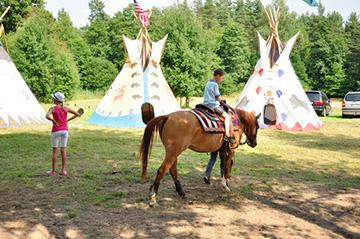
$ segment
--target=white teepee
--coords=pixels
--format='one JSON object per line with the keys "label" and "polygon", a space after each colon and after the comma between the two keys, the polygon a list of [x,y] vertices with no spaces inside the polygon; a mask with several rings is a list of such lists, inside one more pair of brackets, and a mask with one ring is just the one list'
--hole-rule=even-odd
{"label": "white teepee", "polygon": [[267,42],[258,34],[260,49],[260,58],[257,63],[254,71],[244,88],[234,107],[258,114],[262,114],[259,120],[261,128],[273,127],[283,130],[316,130],[322,128],[323,125],[313,108],[294,70],[290,61],[289,56],[299,34],[298,33],[288,41],[284,48],[278,36],[279,10],[272,11],[270,7],[267,11],[271,29],[271,35]]}
{"label": "white teepee", "polygon": [[164,115],[181,109],[165,79],[159,64],[167,36],[157,42],[151,42],[146,28],[142,27],[136,40],[132,40],[124,36],[123,38],[128,57],[121,71],[114,81],[94,113],[87,123],[118,127],[144,127],[148,120],[155,116]]}
{"label": "white teepee", "polygon": [[[3,46],[0,43],[0,128],[27,126],[40,124],[46,122],[44,110],[36,99],[20,74]],[[5,37],[4,25],[0,24],[0,36]]]}

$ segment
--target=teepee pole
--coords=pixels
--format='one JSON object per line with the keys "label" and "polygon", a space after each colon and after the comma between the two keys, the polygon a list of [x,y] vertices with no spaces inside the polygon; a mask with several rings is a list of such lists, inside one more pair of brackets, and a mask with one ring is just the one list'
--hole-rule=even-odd
{"label": "teepee pole", "polygon": [[6,38],[6,34],[3,26],[2,24],[0,30],[0,35],[3,37],[5,44],[6,49],[9,54],[9,47],[8,42]]}
{"label": "teepee pole", "polygon": [[7,7],[7,8],[3,13],[0,18],[0,23],[2,20],[5,16],[9,10],[10,8],[10,6]]}

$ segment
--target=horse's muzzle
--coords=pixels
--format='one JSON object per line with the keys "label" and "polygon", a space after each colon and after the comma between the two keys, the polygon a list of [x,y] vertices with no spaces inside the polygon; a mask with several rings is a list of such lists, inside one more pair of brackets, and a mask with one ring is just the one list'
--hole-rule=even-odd
{"label": "horse's muzzle", "polygon": [[253,148],[255,148],[257,145],[256,139],[255,141],[250,141],[248,145]]}

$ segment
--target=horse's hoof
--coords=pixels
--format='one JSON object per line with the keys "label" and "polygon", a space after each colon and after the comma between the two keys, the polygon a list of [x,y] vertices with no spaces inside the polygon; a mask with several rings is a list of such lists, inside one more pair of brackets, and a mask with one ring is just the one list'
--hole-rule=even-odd
{"label": "horse's hoof", "polygon": [[149,196],[149,205],[150,207],[154,207],[157,206],[156,195],[155,193],[151,194]]}
{"label": "horse's hoof", "polygon": [[227,187],[223,187],[223,190],[229,193],[231,192],[231,189],[230,188],[226,186]]}
{"label": "horse's hoof", "polygon": [[147,177],[143,177],[140,179],[140,183],[143,184],[148,182],[148,178]]}
{"label": "horse's hoof", "polygon": [[226,192],[231,192],[231,190],[227,185],[222,183],[221,186],[222,189]]}
{"label": "horse's hoof", "polygon": [[156,201],[154,202],[150,201],[149,204],[150,207],[153,208],[157,206],[158,205]]}

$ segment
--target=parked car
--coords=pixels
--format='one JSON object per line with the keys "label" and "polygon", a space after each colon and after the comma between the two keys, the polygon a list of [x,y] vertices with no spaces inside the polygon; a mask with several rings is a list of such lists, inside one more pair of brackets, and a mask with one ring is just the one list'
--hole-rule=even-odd
{"label": "parked car", "polygon": [[342,102],[342,114],[343,118],[350,116],[360,116],[360,92],[351,92],[347,93]]}
{"label": "parked car", "polygon": [[332,112],[331,102],[324,92],[320,91],[310,90],[312,91],[306,91],[306,93],[313,107],[317,114],[326,117],[324,116],[329,116]]}

